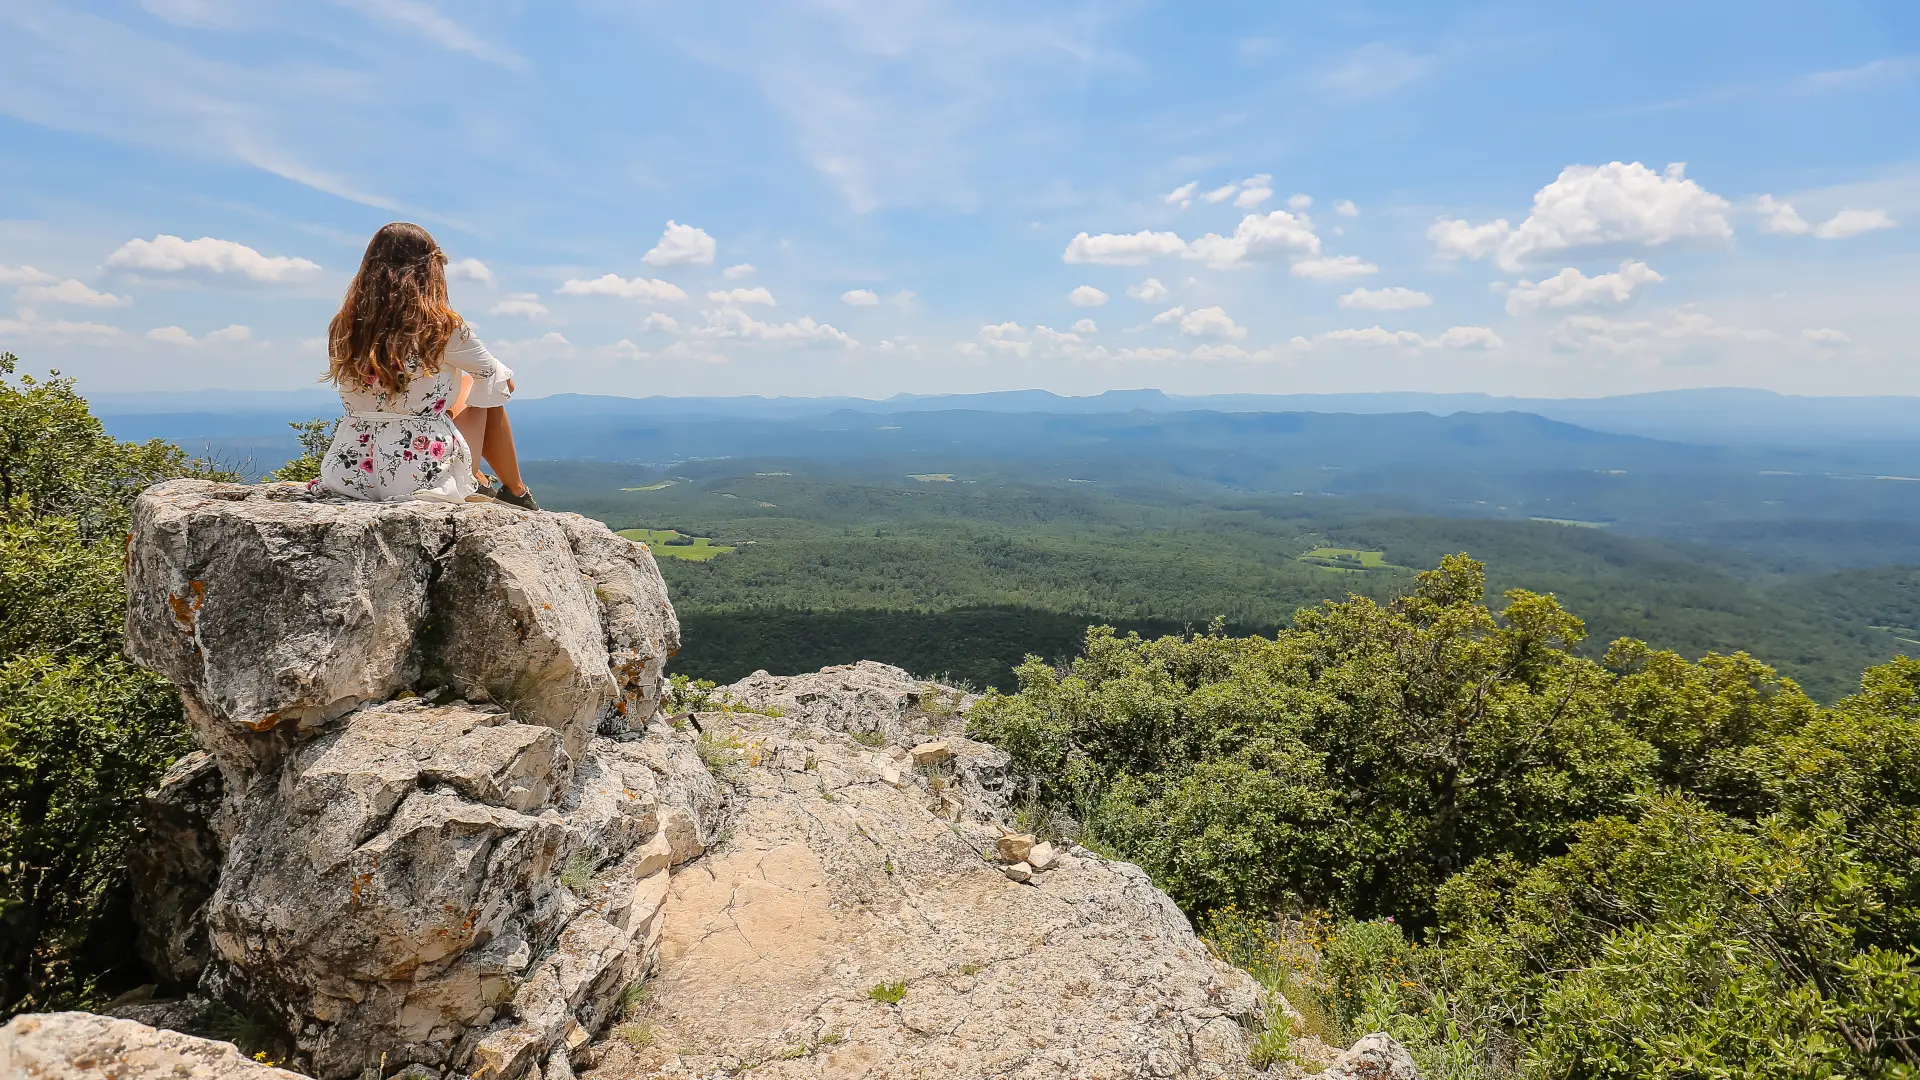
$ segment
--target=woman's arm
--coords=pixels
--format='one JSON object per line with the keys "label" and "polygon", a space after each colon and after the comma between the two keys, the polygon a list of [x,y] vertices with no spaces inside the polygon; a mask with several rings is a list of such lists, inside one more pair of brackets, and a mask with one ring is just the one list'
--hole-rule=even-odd
{"label": "woman's arm", "polygon": [[498,376],[511,376],[511,371],[488,351],[469,327],[462,327],[452,335],[442,355],[442,364],[466,373],[478,379],[489,379]]}
{"label": "woman's arm", "polygon": [[474,384],[474,377],[463,372],[460,377],[460,384],[448,413],[449,417],[456,417],[465,409],[467,400]]}

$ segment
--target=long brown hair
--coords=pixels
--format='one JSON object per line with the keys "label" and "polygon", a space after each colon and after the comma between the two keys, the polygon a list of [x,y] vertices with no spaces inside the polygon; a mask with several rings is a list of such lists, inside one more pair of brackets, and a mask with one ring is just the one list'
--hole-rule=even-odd
{"label": "long brown hair", "polygon": [[438,373],[441,355],[452,335],[463,326],[463,319],[450,307],[444,267],[447,257],[427,231],[414,223],[396,222],[381,227],[370,240],[359,269],[348,288],[341,307],[329,324],[329,379],[340,385],[404,392],[415,372]]}

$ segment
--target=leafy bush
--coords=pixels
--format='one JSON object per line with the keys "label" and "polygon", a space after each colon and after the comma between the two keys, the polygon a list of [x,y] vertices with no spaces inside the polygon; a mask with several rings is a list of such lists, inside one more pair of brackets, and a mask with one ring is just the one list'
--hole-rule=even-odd
{"label": "leafy bush", "polygon": [[[1920,662],[1902,658],[1864,674],[1860,693],[1824,711],[1766,666],[1741,653],[1691,662],[1633,641],[1616,641],[1601,663],[1573,656],[1582,626],[1549,597],[1512,591],[1497,614],[1483,604],[1480,566],[1455,555],[1392,604],[1358,597],[1306,612],[1272,640],[1211,634],[1151,641],[1090,630],[1083,656],[1059,669],[1029,660],[1017,694],[990,694],[972,713],[971,732],[1009,749],[1024,779],[1060,807],[1091,805],[1085,826],[1102,844],[1145,867],[1200,923],[1217,948],[1342,1037],[1382,1029],[1407,1044],[1425,1076],[1451,1078],[1920,1077]],[[1258,1033],[1263,1055],[1279,1054],[1288,1031]]]}
{"label": "leafy bush", "polygon": [[67,378],[9,380],[17,358],[0,353],[0,581],[0,1013],[84,1004],[135,974],[125,902],[124,862],[139,797],[189,745],[176,694],[168,683],[121,660],[124,541],[134,494],[168,476],[228,476],[162,442],[123,444],[107,436]]}
{"label": "leafy bush", "polygon": [[320,475],[323,462],[341,418],[331,418],[289,422],[303,453],[261,478],[265,481],[295,481],[304,482],[317,479]]}
{"label": "leafy bush", "polygon": [[1019,668],[1020,692],[989,695],[971,711],[970,733],[1005,748],[1048,798],[1069,805],[1087,789],[1099,792],[1088,827],[1096,837],[1149,870],[1185,908],[1201,914],[1227,903],[1261,909],[1315,902],[1361,916],[1392,915],[1419,925],[1428,918],[1433,891],[1449,876],[1485,855],[1537,856],[1564,842],[1576,822],[1632,806],[1645,796],[1654,748],[1614,715],[1606,669],[1566,651],[1583,633],[1580,623],[1548,597],[1514,590],[1498,619],[1481,601],[1485,579],[1479,563],[1457,555],[1421,577],[1413,593],[1388,605],[1359,597],[1298,613],[1295,627],[1270,638],[1209,635],[1152,640],[1090,629],[1083,655],[1062,671],[1031,659]]}

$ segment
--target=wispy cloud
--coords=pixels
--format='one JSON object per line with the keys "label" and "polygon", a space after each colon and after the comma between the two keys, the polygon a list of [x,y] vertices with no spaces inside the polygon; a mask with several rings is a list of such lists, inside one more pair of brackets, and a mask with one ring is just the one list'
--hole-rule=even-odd
{"label": "wispy cloud", "polygon": [[333,0],[336,4],[357,11],[371,19],[410,30],[429,41],[449,51],[468,55],[515,70],[526,70],[529,66],[525,59],[510,51],[488,43],[432,6],[419,0]]}

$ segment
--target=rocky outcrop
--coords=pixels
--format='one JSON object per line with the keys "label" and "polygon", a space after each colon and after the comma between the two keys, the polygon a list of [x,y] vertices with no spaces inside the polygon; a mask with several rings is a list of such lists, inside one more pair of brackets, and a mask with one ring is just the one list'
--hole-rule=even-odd
{"label": "rocky outcrop", "polygon": [[677,625],[651,554],[583,517],[525,512],[498,504],[360,503],[311,499],[298,489],[179,481],[154,487],[137,500],[128,565],[128,653],[178,683],[195,737],[210,755],[178,764],[152,798],[139,870],[144,952],[158,971],[264,1017],[287,1036],[298,1062],[323,1078],[353,1076],[383,1060],[509,1079],[580,1046],[654,960],[669,864],[704,845],[716,804],[685,777],[701,767],[689,736],[637,737],[659,702],[664,661],[677,646]]}
{"label": "rocky outcrop", "polygon": [[0,1029],[0,1076],[20,1080],[178,1080],[301,1080],[297,1074],[250,1060],[239,1053],[233,1044],[157,1029],[132,1021],[79,1012],[16,1016]]}
{"label": "rocky outcrop", "polygon": [[1066,844],[1021,884],[1009,878],[995,848],[1006,818],[1004,753],[954,734],[960,724],[943,708],[930,718],[920,704],[935,691],[896,669],[867,663],[790,678],[755,675],[718,695],[735,709],[688,716],[734,792],[723,846],[670,881],[659,967],[643,1002],[605,1044],[594,1078],[705,1077],[751,1068],[756,1077],[1014,1077],[1099,1076],[1222,1077],[1248,1074],[1244,1032],[1261,1008],[1254,981],[1211,957],[1178,909],[1136,868]]}
{"label": "rocky outcrop", "polygon": [[[1101,857],[1017,814],[1007,754],[963,736],[970,696],[868,661],[785,678],[760,672],[671,717],[660,713],[663,663],[677,646],[677,625],[651,554],[585,519],[487,504],[365,504],[310,498],[295,486],[257,488],[183,480],[154,487],[137,501],[128,564],[128,652],[178,683],[201,752],[179,761],[149,798],[135,874],[144,955],[161,978],[198,987],[194,999],[124,1000],[117,1013],[191,1029],[214,1001],[264,1023],[296,1066],[326,1080],[378,1074],[455,1080],[703,1078],[751,1070],[763,1077],[1248,1077],[1247,1037],[1279,1003],[1208,951],[1180,912],[1135,866]],[[17,1018],[0,1037],[0,1064],[30,1076],[90,1075],[88,1062],[115,1061],[113,1075],[283,1076],[213,1043],[82,1013]],[[1403,1076],[1404,1050],[1356,1045],[1346,1076]]]}

